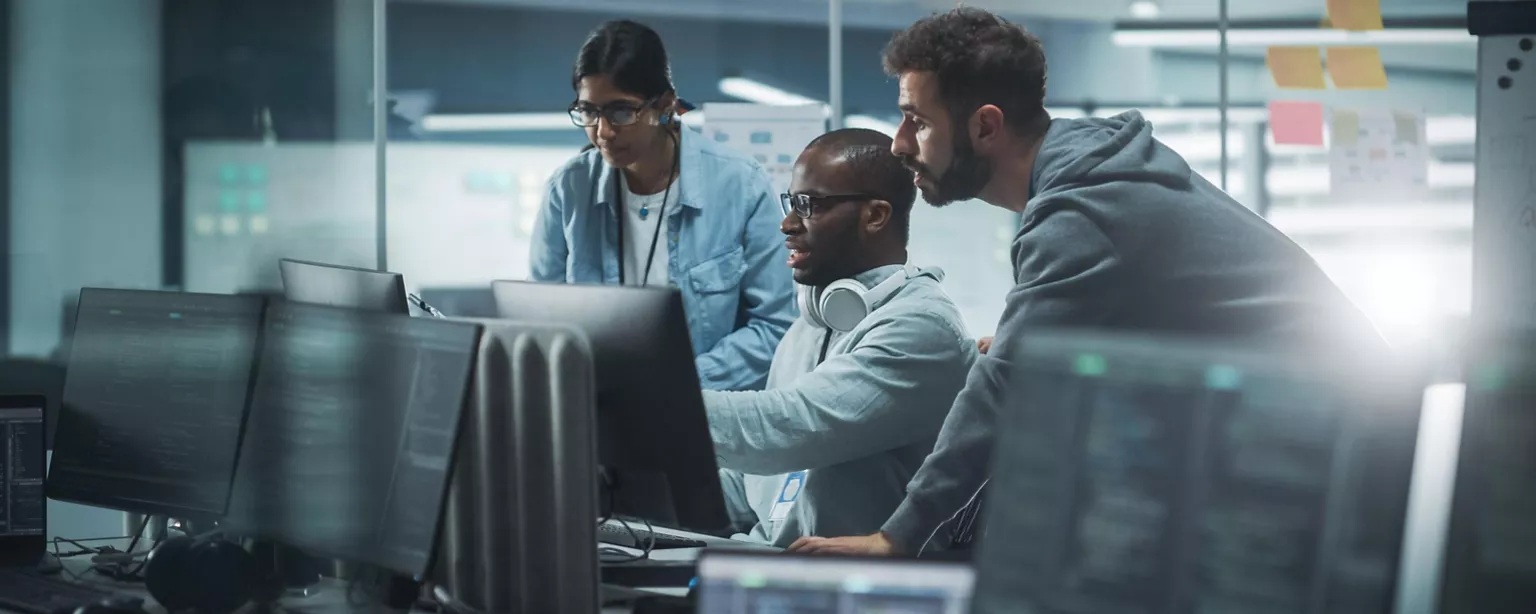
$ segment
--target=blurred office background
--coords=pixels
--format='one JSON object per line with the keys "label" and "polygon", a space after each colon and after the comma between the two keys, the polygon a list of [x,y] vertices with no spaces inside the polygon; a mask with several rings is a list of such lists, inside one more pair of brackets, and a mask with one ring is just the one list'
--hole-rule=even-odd
{"label": "blurred office background", "polygon": [[[81,286],[259,292],[276,290],[278,256],[398,270],[431,300],[472,302],[489,280],[525,277],[529,236],[548,174],[584,145],[584,134],[567,120],[571,63],[587,32],[603,20],[630,17],[655,27],[667,43],[680,96],[693,102],[830,103],[842,124],[894,130],[896,83],[881,72],[878,55],[893,31],[954,2],[939,0],[6,0],[0,18],[5,50],[0,192],[0,352],[39,369],[61,356],[71,302]],[[1278,91],[1264,64],[1266,44],[1314,44],[1324,0],[1230,0],[1230,50],[1223,60],[1216,42],[1217,3],[1192,0],[1082,0],[1066,3],[975,0],[1022,23],[1043,40],[1050,63],[1048,104],[1057,116],[1105,115],[1136,107],[1154,123],[1157,134],[1205,175],[1304,245],[1392,341],[1407,347],[1432,347],[1469,310],[1476,42],[1464,30],[1465,3],[1446,0],[1381,0],[1389,28],[1377,40],[1391,85],[1384,91]],[[1273,145],[1264,105],[1279,98],[1319,101],[1331,106],[1422,110],[1426,114],[1430,188],[1424,197],[1359,202],[1331,195],[1327,149]],[[991,334],[1011,280],[1008,251],[1016,216],[978,202],[938,210],[920,204],[914,221],[913,260],[948,269],[947,285],[976,336]],[[1394,22],[1417,25],[1416,36],[1395,36]],[[1226,82],[1226,148],[1221,133],[1223,76]]]}

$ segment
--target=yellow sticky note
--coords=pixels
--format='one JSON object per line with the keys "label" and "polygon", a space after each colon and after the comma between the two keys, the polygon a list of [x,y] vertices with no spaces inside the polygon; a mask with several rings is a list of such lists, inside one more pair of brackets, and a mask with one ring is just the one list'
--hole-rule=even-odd
{"label": "yellow sticky note", "polygon": [[1277,86],[1281,88],[1296,89],[1322,89],[1326,87],[1323,77],[1320,51],[1318,47],[1268,47],[1266,55],[1266,63]]}
{"label": "yellow sticky note", "polygon": [[1335,87],[1341,89],[1386,89],[1388,84],[1384,67],[1381,60],[1379,50],[1373,47],[1328,47],[1326,51],[1327,69]]}
{"label": "yellow sticky note", "polygon": [[1335,109],[1332,114],[1331,129],[1333,147],[1354,147],[1358,144],[1359,122],[1359,115],[1355,110]]}
{"label": "yellow sticky note", "polygon": [[1328,18],[1333,28],[1356,31],[1384,29],[1380,6],[1380,0],[1326,0]]}

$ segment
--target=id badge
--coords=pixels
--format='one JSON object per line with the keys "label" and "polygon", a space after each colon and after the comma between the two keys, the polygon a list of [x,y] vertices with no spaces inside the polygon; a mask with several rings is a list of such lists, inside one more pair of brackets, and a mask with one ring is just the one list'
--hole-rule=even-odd
{"label": "id badge", "polygon": [[806,475],[804,471],[797,471],[787,475],[784,484],[778,497],[771,510],[770,517],[770,522],[776,524],[786,519],[801,491]]}

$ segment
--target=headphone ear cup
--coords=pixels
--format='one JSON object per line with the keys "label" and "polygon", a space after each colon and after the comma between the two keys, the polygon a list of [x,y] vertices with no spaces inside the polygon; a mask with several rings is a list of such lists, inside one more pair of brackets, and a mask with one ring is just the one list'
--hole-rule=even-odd
{"label": "headphone ear cup", "polygon": [[195,540],[190,537],[172,537],[162,541],[149,553],[144,573],[144,580],[146,588],[152,597],[168,612],[176,612],[192,608],[195,604],[186,575],[187,561]]}
{"label": "headphone ear cup", "polygon": [[255,563],[251,554],[239,544],[221,539],[205,541],[197,545],[190,553],[188,574],[182,580],[192,585],[196,609],[202,614],[225,614],[235,611],[251,600],[257,579]]}
{"label": "headphone ear cup", "polygon": [[868,289],[854,279],[843,279],[829,285],[821,291],[817,301],[820,319],[824,321],[825,326],[834,330],[845,333],[852,330],[868,313],[868,307],[864,296]]}

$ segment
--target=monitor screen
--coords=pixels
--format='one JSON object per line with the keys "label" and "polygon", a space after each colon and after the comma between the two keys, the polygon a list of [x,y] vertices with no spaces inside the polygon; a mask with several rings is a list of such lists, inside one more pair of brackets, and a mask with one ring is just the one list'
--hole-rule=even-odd
{"label": "monitor screen", "polygon": [[374,565],[404,574],[423,574],[433,550],[480,329],[474,324],[280,302],[268,310],[265,339],[226,524],[237,533],[266,538],[320,555]]}
{"label": "monitor screen", "polygon": [[974,581],[974,571],[966,564],[905,559],[872,559],[837,557],[803,557],[774,553],[757,553],[709,550],[699,559],[696,591],[699,612],[726,614],[964,614],[968,612]]}
{"label": "monitor screen", "polygon": [[46,503],[44,493],[44,480],[46,473],[45,409],[39,396],[36,406],[14,406],[8,403],[0,403],[0,537],[23,536],[43,536],[46,526]]}
{"label": "monitor screen", "polygon": [[265,299],[254,297],[87,288],[81,291],[49,479],[48,497],[117,509],[192,518],[216,517],[225,511],[255,358]]}
{"label": "monitor screen", "polygon": [[405,314],[410,311],[402,274],[360,268],[283,259],[279,264],[286,299],[295,302],[391,313]]}
{"label": "monitor screen", "polygon": [[607,513],[643,519],[656,524],[716,533],[730,526],[709,429],[680,292],[670,289],[494,281],[495,302],[501,318],[548,324],[566,324],[580,329],[591,343],[596,378],[599,462],[605,474],[602,500]]}
{"label": "monitor screen", "polygon": [[1530,612],[1536,600],[1536,522],[1536,471],[1536,334],[1524,332],[1502,335],[1500,343],[1485,343],[1473,350],[1467,365],[1465,407],[1449,527],[1446,537],[1440,612],[1447,614],[1506,614]]}
{"label": "monitor screen", "polygon": [[1355,372],[1283,359],[1272,353],[1243,353],[1171,340],[1129,339],[1037,331],[1022,350],[997,444],[978,561],[977,611],[1103,614],[1177,614],[1191,612],[1388,614],[1393,606],[1422,390],[1381,364]]}

